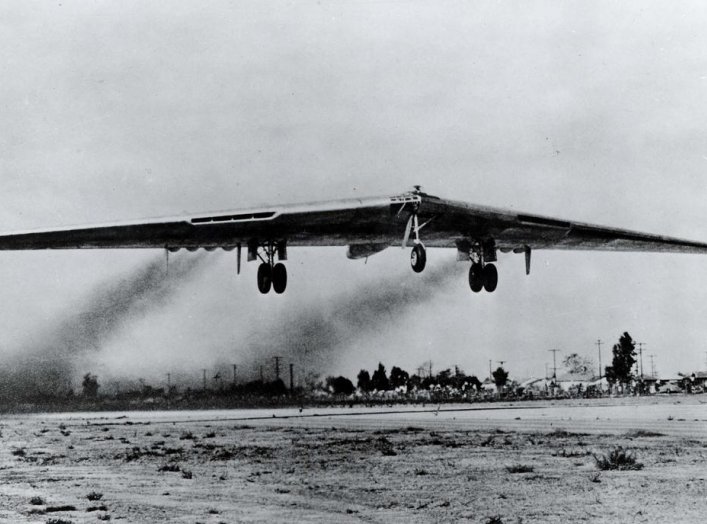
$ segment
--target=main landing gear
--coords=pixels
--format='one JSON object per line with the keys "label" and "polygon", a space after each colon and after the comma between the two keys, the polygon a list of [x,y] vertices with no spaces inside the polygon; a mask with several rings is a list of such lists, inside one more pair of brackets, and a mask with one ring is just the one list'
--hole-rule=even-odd
{"label": "main landing gear", "polygon": [[471,265],[469,272],[469,284],[472,291],[477,293],[484,289],[488,292],[494,292],[498,283],[498,272],[496,266],[491,263],[483,265],[481,262],[476,262]]}
{"label": "main landing gear", "polygon": [[261,260],[257,273],[257,285],[259,290],[262,294],[266,294],[272,289],[278,294],[284,293],[287,285],[287,271],[285,265],[281,262],[275,263],[275,254],[277,253],[279,260],[286,260],[286,251],[284,243],[277,243],[269,242],[262,246],[253,245],[249,246],[249,258],[253,260],[257,257]]}
{"label": "main landing gear", "polygon": [[483,289],[488,292],[492,292],[496,290],[498,283],[498,272],[496,267],[493,263],[497,259],[495,242],[491,238],[484,241],[476,241],[470,244],[462,242],[458,243],[460,259],[466,258],[465,254],[468,253],[468,257],[471,261],[471,266],[469,270],[469,286],[474,293],[478,293]]}

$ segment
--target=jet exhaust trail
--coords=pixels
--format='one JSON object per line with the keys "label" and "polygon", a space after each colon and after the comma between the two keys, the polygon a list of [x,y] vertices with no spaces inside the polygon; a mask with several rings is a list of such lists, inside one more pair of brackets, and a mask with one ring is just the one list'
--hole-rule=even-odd
{"label": "jet exhaust trail", "polygon": [[103,342],[121,330],[130,320],[144,315],[157,308],[162,307],[203,264],[207,257],[202,253],[175,257],[170,260],[168,272],[163,257],[156,258],[123,278],[101,285],[86,298],[84,303],[74,306],[71,313],[34,337],[31,343],[25,343],[14,352],[15,356],[6,361],[0,373],[0,399],[20,399],[32,396],[66,393],[71,387],[74,376],[74,359],[87,352],[99,350]]}
{"label": "jet exhaust trail", "polygon": [[[401,322],[411,309],[434,299],[452,284],[456,285],[460,274],[466,269],[466,265],[451,261],[435,267],[430,267],[418,278],[405,273],[395,278],[385,277],[366,284],[351,294],[343,295],[322,302],[319,307],[307,308],[277,318],[260,329],[249,334],[249,348],[253,361],[264,362],[276,355],[282,356],[285,362],[295,361],[305,364],[309,370],[321,372],[324,365],[335,361],[339,353],[357,337],[367,337],[383,327]],[[287,374],[284,369],[280,377],[285,379]],[[251,371],[250,378],[256,378]],[[253,366],[245,365],[252,370]]]}

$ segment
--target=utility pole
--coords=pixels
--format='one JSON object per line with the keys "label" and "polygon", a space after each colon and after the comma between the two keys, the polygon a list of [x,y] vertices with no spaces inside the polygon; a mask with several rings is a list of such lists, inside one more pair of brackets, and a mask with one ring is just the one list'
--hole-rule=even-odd
{"label": "utility pole", "polygon": [[601,349],[602,341],[598,338],[596,344],[598,348],[598,354],[599,374],[599,379],[603,378],[602,377],[601,353]]}
{"label": "utility pole", "polygon": [[294,391],[294,364],[290,362],[289,366],[290,378],[290,392],[293,393]]}
{"label": "utility pole", "polygon": [[642,348],[644,344],[645,343],[639,342],[638,341],[639,349],[640,371],[640,376],[642,380],[644,375],[643,372],[643,367],[642,352]]}
{"label": "utility pole", "polygon": [[233,385],[235,388],[237,381],[237,365],[235,364],[233,364]]}
{"label": "utility pole", "polygon": [[167,405],[168,409],[170,407],[171,387],[171,373],[167,373]]}
{"label": "utility pole", "polygon": [[556,380],[556,353],[561,350],[557,349],[550,349],[552,350],[548,350],[548,351],[553,353],[553,379]]}
{"label": "utility pole", "polygon": [[206,373],[206,369],[202,369],[203,375],[203,388],[204,392],[205,392],[207,388]]}
{"label": "utility pole", "polygon": [[492,374],[492,361],[493,360],[489,359],[489,379],[491,380],[493,379]]}
{"label": "utility pole", "polygon": [[280,380],[280,360],[283,358],[280,356],[274,356],[275,364],[275,372],[276,380]]}
{"label": "utility pole", "polygon": [[655,355],[653,354],[649,354],[651,355],[648,355],[651,361],[651,374],[652,378],[656,378],[655,367],[654,363],[654,359]]}

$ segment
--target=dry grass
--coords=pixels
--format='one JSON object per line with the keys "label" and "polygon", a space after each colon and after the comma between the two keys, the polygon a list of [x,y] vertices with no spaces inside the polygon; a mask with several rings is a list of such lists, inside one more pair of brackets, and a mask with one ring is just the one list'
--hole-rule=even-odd
{"label": "dry grass", "polygon": [[602,456],[594,455],[594,457],[597,467],[602,470],[640,470],[643,468],[643,464],[638,462],[634,454],[620,446],[614,449],[607,454]]}

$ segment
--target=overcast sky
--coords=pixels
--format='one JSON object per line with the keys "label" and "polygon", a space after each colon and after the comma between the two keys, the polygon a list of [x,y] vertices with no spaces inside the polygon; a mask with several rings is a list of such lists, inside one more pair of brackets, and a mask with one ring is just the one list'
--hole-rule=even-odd
{"label": "overcast sky", "polygon": [[[93,2],[60,0],[54,3],[9,1],[0,4],[0,229],[6,231],[245,207],[255,205],[398,193],[420,183],[431,193],[467,201],[705,241],[707,237],[707,99],[707,9],[702,2],[536,2],[390,1]],[[426,280],[410,271],[407,251],[391,249],[364,262],[346,260],[344,249],[299,249],[290,251],[288,292],[283,296],[258,295],[253,264],[236,279],[234,253],[212,253],[154,306],[128,310],[77,365],[77,374],[92,371],[102,377],[138,376],[161,381],[167,371],[200,377],[202,368],[239,362],[248,373],[292,340],[324,340],[329,347],[303,361],[301,346],[284,356],[318,371],[354,376],[361,367],[401,365],[409,370],[432,358],[436,370],[457,364],[470,373],[487,374],[489,359],[503,361],[514,376],[543,375],[553,348],[597,358],[596,339],[604,340],[603,364],[609,363],[609,348],[625,330],[642,342],[663,375],[705,368],[707,342],[707,257],[692,255],[535,252],[531,277],[524,276],[522,255],[500,255],[500,284],[494,295],[470,293],[463,264],[454,265],[454,252],[431,250]],[[39,336],[85,308],[91,297],[164,255],[159,252],[127,251],[0,253],[0,285],[5,306],[0,321],[0,350],[5,356],[28,350]]]}

